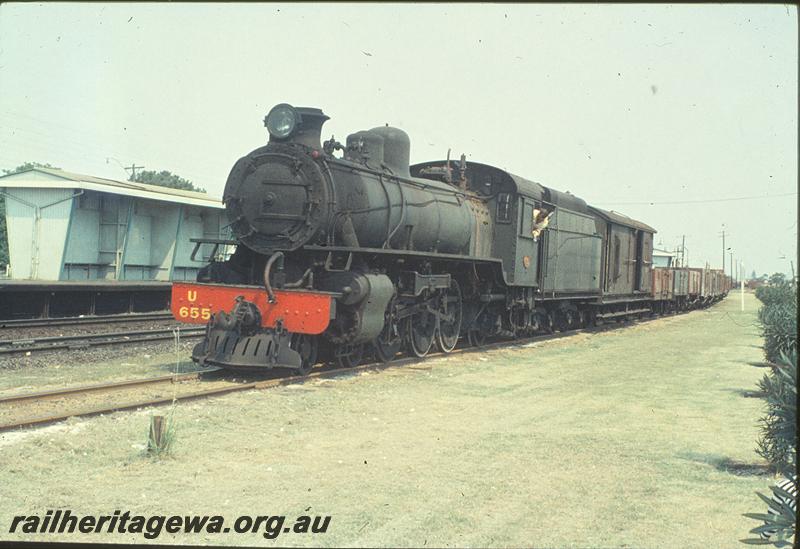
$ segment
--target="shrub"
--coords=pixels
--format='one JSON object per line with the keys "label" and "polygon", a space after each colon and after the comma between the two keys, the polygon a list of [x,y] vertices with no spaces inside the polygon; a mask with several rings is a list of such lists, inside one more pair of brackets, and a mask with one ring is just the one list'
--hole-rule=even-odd
{"label": "shrub", "polygon": [[745,517],[761,520],[763,524],[749,531],[759,537],[742,540],[743,543],[784,547],[792,545],[792,538],[796,533],[797,488],[796,479],[797,409],[797,297],[795,281],[788,282],[782,277],[772,276],[769,285],[756,289],[756,296],[763,304],[759,312],[759,320],[764,338],[764,351],[771,368],[758,384],[767,401],[767,414],[760,419],[761,432],[756,452],[767,460],[776,472],[780,472],[784,479],[771,488],[773,495],[771,499],[760,493],[756,494],[769,505],[767,514],[749,513]]}
{"label": "shrub", "polygon": [[760,419],[761,435],[758,441],[757,453],[769,461],[776,471],[794,466],[796,462],[797,420],[797,355],[796,350],[787,354],[783,353],[777,362],[758,384],[767,401],[767,414]]}
{"label": "shrub", "polygon": [[745,513],[745,517],[763,521],[763,524],[750,530],[750,534],[755,534],[759,537],[740,540],[744,543],[754,545],[773,545],[777,547],[792,547],[792,539],[795,535],[797,486],[795,474],[791,480],[787,479],[771,487],[772,495],[771,499],[760,493],[756,493],[768,506],[768,513]]}
{"label": "shrub", "polygon": [[778,361],[782,353],[788,353],[797,349],[797,294],[795,284],[784,282],[778,285],[761,287],[756,290],[756,295],[763,303],[758,316],[765,342],[764,347],[767,361],[774,363]]}

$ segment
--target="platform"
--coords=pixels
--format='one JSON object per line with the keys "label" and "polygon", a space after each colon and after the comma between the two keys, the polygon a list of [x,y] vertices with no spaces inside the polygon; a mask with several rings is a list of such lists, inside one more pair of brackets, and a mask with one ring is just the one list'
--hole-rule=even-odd
{"label": "platform", "polygon": [[75,281],[0,280],[0,320],[27,318],[46,318],[87,315],[121,314],[139,312],[149,312],[169,309],[171,289],[171,283],[164,281],[125,281],[97,280]]}

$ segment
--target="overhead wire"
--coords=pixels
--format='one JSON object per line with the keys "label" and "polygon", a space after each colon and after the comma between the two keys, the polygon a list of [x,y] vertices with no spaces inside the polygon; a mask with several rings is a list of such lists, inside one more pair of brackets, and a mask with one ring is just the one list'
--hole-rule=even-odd
{"label": "overhead wire", "polygon": [[[51,138],[55,138],[51,130],[56,127],[81,136],[77,141],[88,147],[101,149],[104,145],[97,145],[95,142],[98,138],[103,139],[102,135],[82,129],[50,121],[46,121],[32,116],[0,110],[0,115],[8,115],[19,118],[26,118],[34,122],[48,130],[46,133],[28,128],[16,128],[7,123],[7,120],[4,124],[0,116],[0,124],[15,130],[39,134]],[[200,163],[207,161],[207,157],[203,157],[195,154],[189,154],[193,161]],[[90,144],[80,140],[89,138]],[[119,136],[119,132],[114,132],[114,135]]]}
{"label": "overhead wire", "polygon": [[664,205],[685,204],[696,203],[701,204],[706,203],[761,199],[770,198],[774,198],[792,196],[797,196],[797,192],[786,193],[766,195],[759,195],[713,199],[684,200],[676,201],[654,201],[632,202],[599,202],[593,203],[600,206],[619,205]]}
{"label": "overhead wire", "polygon": [[[76,135],[71,140],[79,146],[85,147],[91,150],[97,150],[112,153],[110,154],[104,154],[103,157],[116,155],[117,156],[125,156],[116,151],[111,151],[105,144],[96,145],[97,134],[81,129],[50,121],[46,121],[36,117],[32,116],[0,109],[0,126],[7,128],[11,130],[37,134],[50,139],[60,139],[51,132],[53,127],[60,128]],[[24,118],[32,121],[43,128],[32,129],[31,127],[22,128],[13,126],[6,121],[2,120],[2,116],[11,116],[20,119]],[[185,156],[188,156],[193,163],[199,165],[208,164],[209,158],[190,153],[181,153]],[[43,129],[51,130],[44,134]],[[184,169],[183,172],[189,174]]]}
{"label": "overhead wire", "polygon": [[[0,134],[0,142],[14,145],[16,141],[24,142],[25,146],[35,148],[44,154],[51,154],[53,148],[67,149],[73,154],[79,155],[88,162],[98,162],[90,157],[96,155],[98,159],[111,158],[115,156],[129,157],[130,154],[126,155],[117,151],[113,151],[105,146],[88,145],[74,138],[67,140],[32,129],[15,127],[0,123],[0,128],[10,130],[12,135],[7,135]],[[208,175],[202,176],[180,169],[181,173],[191,178],[195,184],[207,187]],[[40,135],[46,139],[57,140],[57,145],[49,145],[43,142],[44,140],[31,137],[24,133]]]}
{"label": "overhead wire", "polygon": [[[709,199],[663,201],[653,201],[591,202],[599,206],[653,205],[651,206],[666,205],[699,204],[747,200],[752,200],[796,196],[797,192],[789,193]],[[91,145],[74,139],[70,141],[60,141],[59,146],[66,146],[82,154],[86,154],[88,150],[112,154],[101,154],[101,158],[109,158],[113,156],[127,156],[116,151],[112,151],[103,146]],[[54,126],[90,138],[94,136],[87,131],[45,120],[29,115],[0,110],[2,114],[20,118],[25,118],[48,127]],[[36,134],[53,139],[58,139],[51,133],[44,133],[33,129],[13,127],[7,124],[0,123],[0,127],[4,127],[13,131],[18,131]],[[197,182],[204,182],[208,176],[200,177],[184,170],[180,171]],[[189,154],[193,161],[198,160],[197,164],[202,164],[208,161],[208,157],[202,158]],[[28,138],[28,143],[42,148],[41,143]],[[0,135],[0,140],[4,136]]]}

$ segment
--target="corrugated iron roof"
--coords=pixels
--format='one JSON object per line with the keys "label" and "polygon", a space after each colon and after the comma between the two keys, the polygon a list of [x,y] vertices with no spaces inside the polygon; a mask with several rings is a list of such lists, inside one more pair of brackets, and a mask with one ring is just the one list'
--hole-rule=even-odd
{"label": "corrugated iron roof", "polygon": [[590,205],[589,208],[608,221],[622,225],[654,233],[658,232],[655,229],[644,223],[636,220],[618,212],[605,210]]}
{"label": "corrugated iron roof", "polygon": [[[129,181],[115,180],[75,173],[59,169],[37,167],[17,173],[0,176],[0,187],[42,187],[55,186],[60,187],[69,186],[77,188],[117,194],[121,194],[156,200],[218,208],[224,207],[220,198],[203,193]],[[48,185],[48,182],[40,180],[23,181],[19,176],[29,172],[39,172],[74,183],[70,185]],[[12,185],[10,180],[4,185],[3,179],[13,178],[15,179]]]}

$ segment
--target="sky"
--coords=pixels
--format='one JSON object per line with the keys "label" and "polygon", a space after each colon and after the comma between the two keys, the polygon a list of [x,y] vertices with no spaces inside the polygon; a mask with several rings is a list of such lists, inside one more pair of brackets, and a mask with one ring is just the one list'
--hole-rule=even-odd
{"label": "sky", "polygon": [[0,168],[12,168],[26,161],[46,162],[70,171],[115,179],[126,179],[125,165],[173,171],[220,197],[232,163],[268,140],[262,117],[277,103],[320,108],[331,118],[323,128],[323,139],[389,123],[410,134],[412,163],[466,154],[468,159],[494,165],[552,188],[573,193],[593,205],[621,212],[656,227],[655,246],[672,250],[684,239],[690,265],[722,267],[722,230],[735,262],[743,262],[746,273],[790,272],[792,260],[797,270],[798,138],[798,9],[792,5],[402,4],[313,4],[1,3],[0,8]]}

